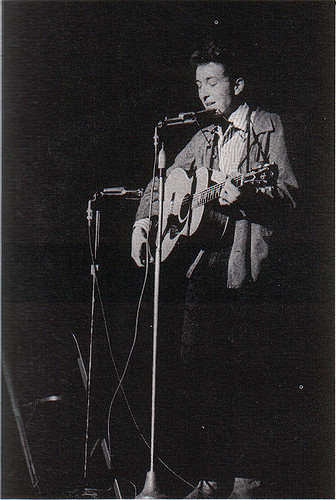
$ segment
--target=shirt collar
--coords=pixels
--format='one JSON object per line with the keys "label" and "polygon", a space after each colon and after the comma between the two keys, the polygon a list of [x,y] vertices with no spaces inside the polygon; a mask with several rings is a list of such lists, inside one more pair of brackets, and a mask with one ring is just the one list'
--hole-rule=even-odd
{"label": "shirt collar", "polygon": [[[234,127],[241,130],[245,132],[247,131],[247,117],[250,109],[248,104],[244,103],[239,106],[230,116],[228,120]],[[208,132],[212,134],[216,132],[218,127],[215,123],[203,128],[203,132]]]}
{"label": "shirt collar", "polygon": [[229,117],[229,121],[233,124],[234,128],[237,129],[241,130],[244,132],[248,131],[247,130],[247,118],[249,111],[249,107],[247,103],[244,103],[239,106]]}
{"label": "shirt collar", "polygon": [[[251,113],[251,122],[254,132],[258,135],[262,133],[271,132],[275,131],[272,119],[270,114],[264,111],[258,108]],[[208,133],[211,135],[206,139],[209,141],[211,140],[211,136],[216,132],[217,128],[216,124],[211,124],[211,125],[202,129],[203,135]],[[240,106],[244,107],[246,106],[249,108],[248,104],[244,104]],[[245,119],[247,122],[247,113]],[[230,117],[234,114],[234,111]],[[244,129],[247,130],[247,128]],[[210,142],[209,145],[210,148]]]}

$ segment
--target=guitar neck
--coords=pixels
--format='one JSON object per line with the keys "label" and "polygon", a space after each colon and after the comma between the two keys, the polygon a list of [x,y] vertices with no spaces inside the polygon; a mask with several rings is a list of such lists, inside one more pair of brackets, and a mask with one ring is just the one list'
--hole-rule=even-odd
{"label": "guitar neck", "polygon": [[[224,186],[226,181],[218,184],[213,185],[202,191],[193,195],[192,204],[192,210],[207,203],[215,199],[219,198],[221,191]],[[240,174],[232,179],[232,183],[237,187],[250,182],[254,182],[255,176],[252,172],[252,174]]]}

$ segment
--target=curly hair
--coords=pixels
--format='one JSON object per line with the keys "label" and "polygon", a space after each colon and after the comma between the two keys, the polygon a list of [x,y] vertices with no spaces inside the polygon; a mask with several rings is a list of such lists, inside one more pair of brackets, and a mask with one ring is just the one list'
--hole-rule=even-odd
{"label": "curly hair", "polygon": [[229,76],[230,80],[234,80],[240,76],[241,69],[237,59],[238,59],[236,55],[228,46],[216,44],[214,41],[208,41],[198,50],[197,50],[191,55],[190,60],[191,66],[195,68],[200,65],[212,62],[221,63],[224,67],[225,75]]}

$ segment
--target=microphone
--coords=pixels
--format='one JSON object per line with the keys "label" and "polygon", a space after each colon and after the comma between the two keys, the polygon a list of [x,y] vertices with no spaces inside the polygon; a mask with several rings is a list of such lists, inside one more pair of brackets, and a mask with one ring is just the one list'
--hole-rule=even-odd
{"label": "microphone", "polygon": [[200,119],[208,119],[212,120],[217,119],[222,117],[222,115],[219,111],[215,110],[200,110],[202,111],[180,113],[177,117],[170,118],[166,117],[158,123],[158,127],[178,125],[185,124],[190,124],[196,122]]}
{"label": "microphone", "polygon": [[110,188],[105,188],[101,191],[96,192],[93,196],[88,202],[87,211],[86,209],[88,223],[89,227],[93,218],[93,213],[92,204],[98,201],[104,196],[111,196],[124,197],[129,200],[135,200],[143,196],[144,190],[140,188],[132,190],[133,189],[127,189],[124,187],[108,187]]}
{"label": "microphone", "polygon": [[112,187],[108,188],[104,188],[100,194],[103,195],[121,196],[132,197],[140,198],[143,194],[143,190],[141,189],[131,190],[124,187]]}

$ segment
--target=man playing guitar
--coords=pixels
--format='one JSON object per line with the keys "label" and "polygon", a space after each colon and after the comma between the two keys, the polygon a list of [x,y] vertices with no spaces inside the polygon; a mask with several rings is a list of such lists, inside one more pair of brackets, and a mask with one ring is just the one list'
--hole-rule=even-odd
{"label": "man playing guitar", "polygon": [[[188,498],[224,498],[224,486],[228,463],[232,464],[233,487],[229,498],[250,498],[251,491],[260,484],[266,455],[264,451],[270,431],[262,385],[267,383],[267,369],[260,329],[246,312],[244,306],[250,299],[268,253],[270,237],[279,218],[286,216],[295,205],[290,191],[298,186],[290,165],[285,144],[282,124],[278,115],[251,108],[244,99],[245,80],[237,66],[234,56],[227,48],[209,43],[192,55],[191,62],[196,71],[196,82],[199,97],[205,110],[214,111],[219,118],[210,125],[197,132],[168,169],[165,199],[170,208],[166,210],[164,233],[170,246],[166,251],[168,256],[180,233],[191,234],[192,223],[210,188],[214,191],[225,218],[225,233],[212,248],[205,248],[191,273],[186,300],[181,352],[185,371],[186,388],[185,393],[195,431],[201,437],[198,441],[203,443],[199,452],[202,458],[198,485]],[[138,266],[144,266],[142,252],[150,226],[149,206],[154,216],[158,207],[158,193],[149,183],[138,208],[132,236],[132,257]],[[251,189],[245,188],[249,178],[253,180]],[[181,193],[181,202],[176,201]],[[212,188],[218,182],[219,188]],[[196,203],[197,196],[201,203]]]}

